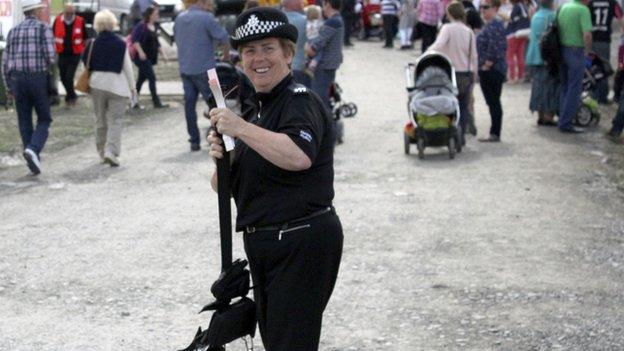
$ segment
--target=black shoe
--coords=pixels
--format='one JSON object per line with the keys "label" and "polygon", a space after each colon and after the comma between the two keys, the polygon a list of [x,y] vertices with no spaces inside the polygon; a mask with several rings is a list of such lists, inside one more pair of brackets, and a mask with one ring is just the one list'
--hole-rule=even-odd
{"label": "black shoe", "polygon": [[556,122],[552,120],[546,120],[538,119],[537,123],[539,127],[540,126],[557,126],[557,122]]}
{"label": "black shoe", "polygon": [[38,156],[34,151],[29,148],[26,148],[23,153],[23,157],[24,157],[27,163],[27,165],[31,172],[35,175],[37,175],[41,173],[41,166],[40,161]]}
{"label": "black shoe", "polygon": [[145,107],[141,105],[137,102],[138,103],[131,104],[130,108],[133,110],[135,110],[139,111],[140,110],[144,110],[145,108]]}
{"label": "black shoe", "polygon": [[153,105],[155,109],[166,108],[170,107],[169,106],[169,104],[164,104],[159,100],[158,100],[154,102]]}
{"label": "black shoe", "polygon": [[347,42],[343,44],[345,47],[351,47],[354,45],[350,42]]}
{"label": "black shoe", "polygon": [[559,129],[562,133],[579,134],[585,132],[585,130],[581,128],[573,126],[569,127],[563,128],[559,128]]}
{"label": "black shoe", "polygon": [[480,142],[488,142],[486,143],[500,142],[500,137],[492,134],[490,136],[486,138],[481,138],[477,140]]}
{"label": "black shoe", "polygon": [[473,124],[469,124],[467,127],[467,133],[471,134],[472,136],[476,136],[477,134],[477,129]]}
{"label": "black shoe", "polygon": [[200,144],[198,143],[191,143],[190,148],[191,151],[193,152],[200,151],[201,147],[200,149]]}

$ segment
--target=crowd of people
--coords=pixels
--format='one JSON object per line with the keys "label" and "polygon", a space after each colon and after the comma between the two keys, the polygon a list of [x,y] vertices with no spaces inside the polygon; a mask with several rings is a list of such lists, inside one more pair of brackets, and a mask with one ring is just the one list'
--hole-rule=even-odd
{"label": "crowd of people", "polygon": [[[414,1],[382,0],[378,2],[383,16],[385,37],[384,48],[394,48],[393,42],[398,33],[401,49],[413,49],[414,40],[421,39],[421,51],[433,50],[446,54],[451,60],[457,71],[458,95],[461,110],[460,123],[463,132],[477,133],[474,125],[472,88],[478,79],[490,113],[492,125],[488,136],[478,140],[486,142],[500,142],[503,111],[500,98],[504,84],[532,83],[529,109],[538,114],[537,125],[542,126],[557,126],[563,133],[583,133],[583,129],[574,125],[573,121],[579,109],[583,92],[583,79],[586,69],[594,56],[609,64],[613,21],[617,19],[622,29],[623,19],[622,9],[616,0],[574,0],[556,3],[552,0],[466,0],[459,2],[447,0],[424,0]],[[624,62],[624,46],[618,59],[614,88],[614,100],[609,100],[609,79],[598,79],[589,93],[600,105],[618,101],[620,106],[607,137],[618,138],[624,127],[624,102],[621,98]],[[555,22],[559,32],[560,56],[550,61],[561,61],[554,71],[541,56],[540,41],[547,28]],[[371,6],[378,0],[369,0],[365,6]],[[395,23],[402,23],[401,29],[397,29]],[[474,38],[467,33],[473,32]]]}
{"label": "crowd of people", "polygon": [[[500,142],[503,120],[503,107],[500,100],[504,84],[532,82],[529,110],[537,113],[538,126],[557,126],[561,132],[579,133],[584,131],[573,124],[583,93],[583,74],[592,54],[609,63],[613,20],[623,23],[622,9],[616,0],[572,0],[557,5],[550,0],[457,0],[328,0],[318,4],[310,0],[282,0],[279,7],[298,32],[292,67],[293,79],[319,94],[326,108],[331,109],[328,91],[342,62],[342,48],[352,46],[352,36],[357,34],[365,38],[374,32],[374,14],[379,13],[382,23],[379,30],[385,37],[383,48],[394,48],[397,36],[402,50],[413,50],[415,41],[420,40],[422,53],[431,50],[445,54],[455,66],[460,112],[461,142],[465,143],[464,133],[477,134],[474,119],[474,88],[478,81],[490,113],[491,128],[481,142]],[[157,93],[155,67],[160,57],[166,59],[158,38],[159,8],[153,0],[136,0],[132,7],[136,16],[130,35],[122,39],[114,33],[118,25],[113,14],[100,11],[94,24],[97,36],[89,38],[83,18],[75,14],[72,4],[68,3],[50,27],[37,19],[44,4],[37,0],[26,0],[23,7],[27,19],[11,30],[3,59],[3,69],[8,91],[15,99],[25,158],[32,172],[38,174],[41,170],[39,155],[45,144],[51,117],[47,96],[50,84],[48,71],[52,65],[58,65],[61,82],[66,90],[65,103],[70,107],[75,104],[77,97],[74,87],[75,74],[81,57],[91,74],[90,85],[96,121],[97,149],[102,161],[113,166],[119,165],[121,122],[125,111],[120,100],[110,103],[114,99],[131,98],[133,108],[141,108],[137,96],[147,80],[154,108],[166,108]],[[191,151],[199,151],[201,143],[197,120],[196,105],[200,94],[207,103],[211,95],[205,76],[206,69],[215,67],[218,54],[226,62],[233,61],[228,33],[215,17],[213,0],[192,0],[186,2],[186,10],[177,16],[174,26],[180,74],[184,92],[184,109]],[[620,50],[614,87],[614,100],[610,100],[608,79],[598,80],[590,93],[598,103],[620,102],[624,67],[624,45]],[[561,51],[556,70],[542,55],[539,41],[552,23],[557,23]],[[618,138],[624,127],[624,106],[620,106],[608,136]],[[39,122],[34,128],[31,115],[34,108]],[[245,8],[258,7],[258,2],[249,0]],[[113,44],[120,52],[100,49]],[[132,81],[134,69],[138,69],[138,80]],[[24,47],[31,56],[24,56]]]}
{"label": "crowd of people", "polygon": [[[267,351],[318,350],[324,310],[336,284],[343,247],[342,225],[334,207],[333,122],[328,91],[343,60],[342,47],[350,44],[357,2],[331,0],[304,8],[303,0],[283,0],[281,9],[251,5],[238,18],[230,35],[214,16],[212,0],[187,0],[187,9],[177,16],[173,28],[178,50],[179,71],[184,91],[184,109],[191,152],[202,149],[195,108],[200,94],[208,104],[212,94],[205,71],[217,67],[217,60],[238,65],[254,90],[238,112],[228,107],[211,108],[206,114],[213,128],[207,136],[211,155],[226,174],[216,171],[211,179],[212,188],[234,199],[237,206],[236,230],[243,233],[244,246],[250,267],[260,336]],[[533,83],[530,109],[538,112],[538,126],[556,125],[562,132],[575,133],[582,131],[571,124],[579,104],[587,53],[609,60],[604,31],[610,36],[611,21],[622,14],[617,4],[601,8],[592,19],[586,0],[571,0],[554,12],[552,0],[541,0],[539,6],[520,0],[507,4],[500,0],[458,1],[423,0],[398,2],[383,0],[380,5],[386,36],[384,47],[393,48],[396,34],[400,34],[400,49],[412,49],[414,39],[421,39],[423,52],[430,50],[446,54],[455,68],[462,131],[475,134],[472,90],[478,80],[490,113],[491,127],[483,142],[500,142],[503,117],[501,94],[506,79],[510,85],[525,81],[528,62]],[[116,167],[120,163],[122,121],[130,98],[134,100],[147,79],[155,109],[164,107],[157,94],[154,67],[161,52],[157,34],[158,6],[146,6],[129,36],[124,38],[115,33],[118,23],[114,13],[101,9],[94,17],[95,37],[87,41],[83,20],[74,14],[69,4],[51,28],[40,20],[45,5],[39,0],[22,0],[25,20],[10,30],[3,58],[3,75],[16,106],[26,162],[33,174],[42,172],[39,155],[46,142],[51,116],[47,91],[49,66],[59,63],[62,83],[66,85],[68,106],[75,104],[74,76],[79,60],[86,66],[79,80],[89,82],[78,87],[90,95],[95,115],[96,149],[103,162]],[[543,59],[538,41],[553,21],[558,26],[561,49],[558,71]],[[624,122],[624,99],[609,134],[620,135]],[[223,139],[217,132],[236,138],[233,152],[226,157]],[[607,102],[603,85],[592,91],[599,101]],[[32,109],[37,112],[37,127],[32,124]],[[135,82],[132,69],[137,66],[140,78]],[[228,183],[223,181],[222,175],[229,175]],[[218,186],[231,183],[230,189]],[[624,47],[619,56],[624,60]]]}

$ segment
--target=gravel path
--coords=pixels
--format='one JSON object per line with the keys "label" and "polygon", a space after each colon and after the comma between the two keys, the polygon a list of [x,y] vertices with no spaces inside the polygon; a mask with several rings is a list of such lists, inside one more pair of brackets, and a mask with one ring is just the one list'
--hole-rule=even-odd
{"label": "gravel path", "polygon": [[[580,136],[562,135],[552,129],[538,129],[528,111],[529,86],[504,86],[503,104],[505,113],[501,145],[482,145],[469,137],[467,148],[452,161],[444,149],[427,149],[425,160],[403,155],[401,130],[406,119],[403,65],[416,56],[412,53],[380,49],[381,43],[360,43],[348,52],[338,79],[344,89],[344,99],[358,103],[360,115],[346,122],[346,143],[336,149],[336,206],[345,228],[345,245],[340,277],[324,321],[321,350],[621,350],[624,346],[624,237],[623,198],[609,179],[609,151],[598,130]],[[114,170],[98,163],[92,140],[44,157],[44,174],[37,179],[27,176],[23,164],[0,173],[0,350],[172,350],[186,346],[199,323],[206,326],[209,316],[195,314],[210,299],[209,286],[219,273],[217,200],[207,181],[214,167],[205,152],[189,154],[182,109],[178,106],[171,113],[145,120],[124,131],[122,167]],[[477,121],[480,132],[489,128],[489,118],[480,92],[477,88]],[[243,257],[242,241],[235,236],[235,257]],[[236,342],[230,350],[243,350],[245,345]]]}

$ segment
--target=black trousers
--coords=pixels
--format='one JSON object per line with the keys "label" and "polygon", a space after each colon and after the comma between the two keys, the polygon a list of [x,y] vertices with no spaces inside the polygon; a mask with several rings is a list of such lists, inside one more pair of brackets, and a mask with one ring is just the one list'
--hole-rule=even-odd
{"label": "black trousers", "polygon": [[395,33],[394,30],[394,25],[396,16],[392,15],[384,15],[382,16],[383,22],[383,27],[385,39],[385,43],[384,47],[393,47],[393,41]]}
{"label": "black trousers", "polygon": [[478,72],[480,80],[480,86],[489,109],[492,124],[490,131],[490,135],[494,135],[500,137],[501,133],[503,112],[500,98],[502,93],[502,89],[505,78],[504,74],[494,69],[491,69],[487,71],[480,71]]}
{"label": "black trousers", "polygon": [[427,49],[435,40],[437,36],[437,27],[429,25],[422,23],[418,23],[417,27],[420,33],[418,34],[422,37],[421,47],[421,51],[424,53]]}
{"label": "black trousers", "polygon": [[152,100],[155,103],[159,103],[160,100],[157,94],[156,85],[156,76],[153,67],[152,63],[147,59],[143,61],[137,58],[134,62],[138,69],[138,75],[136,84],[136,88],[137,94],[141,94],[140,93],[143,83],[147,80],[149,85],[149,88]]}
{"label": "black trousers", "polygon": [[259,328],[264,346],[267,351],[317,351],[320,338],[323,312],[332,293],[337,277],[342,253],[343,241],[342,226],[337,215],[332,212],[291,226],[291,231],[282,232],[281,237],[277,231],[259,231],[254,233],[244,234],[244,243],[254,285],[254,298],[257,307]]}
{"label": "black trousers", "polygon": [[622,90],[624,86],[624,71],[619,69],[618,69],[615,74],[614,79],[614,97],[613,101],[619,101],[622,94]]}
{"label": "black trousers", "polygon": [[80,61],[80,55],[76,55],[60,54],[58,64],[59,67],[60,79],[66,91],[65,102],[76,100],[77,96],[74,87],[74,79],[77,67]]}
{"label": "black trousers", "polygon": [[347,45],[351,45],[351,35],[353,27],[355,14],[345,13],[341,13],[342,19],[343,17],[344,27],[344,44]]}

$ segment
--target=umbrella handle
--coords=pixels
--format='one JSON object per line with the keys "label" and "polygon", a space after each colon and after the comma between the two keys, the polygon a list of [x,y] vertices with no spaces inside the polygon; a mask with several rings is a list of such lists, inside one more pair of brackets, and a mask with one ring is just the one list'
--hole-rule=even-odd
{"label": "umbrella handle", "polygon": [[[219,223],[220,227],[221,255],[221,263],[222,273],[232,266],[232,235],[231,212],[231,208],[230,169],[230,152],[223,152],[223,158],[217,160],[218,192]],[[217,136],[221,138],[221,133]]]}

